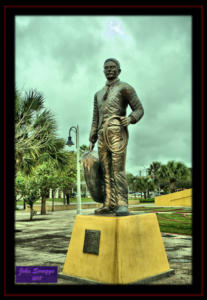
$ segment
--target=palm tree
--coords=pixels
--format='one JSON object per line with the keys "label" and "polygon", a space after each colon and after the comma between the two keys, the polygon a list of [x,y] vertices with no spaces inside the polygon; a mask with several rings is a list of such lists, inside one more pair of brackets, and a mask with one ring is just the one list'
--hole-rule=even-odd
{"label": "palm tree", "polygon": [[181,162],[177,162],[176,168],[175,181],[175,187],[176,189],[181,186],[182,190],[183,188],[183,184],[184,186],[186,182],[189,178],[190,180],[190,174],[189,169],[185,164]]}
{"label": "palm tree", "polygon": [[89,151],[89,147],[86,145],[84,144],[80,146],[80,152],[81,156],[84,152],[88,152]]}
{"label": "palm tree", "polygon": [[129,173],[127,173],[126,176],[127,182],[129,189],[129,190],[134,192],[134,184],[135,176],[133,174]]}
{"label": "palm tree", "polygon": [[160,189],[163,189],[165,193],[168,193],[169,189],[169,180],[170,176],[169,169],[167,166],[168,165],[161,165],[159,170],[158,174]]}
{"label": "palm tree", "polygon": [[150,192],[154,192],[155,188],[155,185],[152,179],[148,177],[148,181],[147,186],[148,190],[147,191],[147,197],[150,198]]}
{"label": "palm tree", "polygon": [[174,192],[176,188],[176,182],[178,174],[178,171],[177,162],[173,161],[169,161],[167,164],[168,172],[169,176],[168,174],[169,186],[170,192]]}
{"label": "palm tree", "polygon": [[153,189],[154,188],[154,184],[153,186],[152,182],[149,177],[141,177],[141,182],[142,190],[144,193],[144,198],[146,199],[148,195],[149,198],[149,191]]}
{"label": "palm tree", "polygon": [[148,169],[148,174],[151,178],[152,179],[155,186],[156,186],[158,192],[159,191],[160,193],[160,189],[159,174],[161,166],[161,163],[157,161],[153,161]]}
{"label": "palm tree", "polygon": [[171,192],[175,192],[177,188],[178,185],[180,185],[180,182],[186,181],[189,175],[189,171],[187,167],[181,162],[170,161],[165,165],[161,165],[161,167],[159,171],[159,176],[162,187],[165,191],[166,192],[170,191]]}
{"label": "palm tree", "polygon": [[149,187],[149,183],[150,181],[148,177],[142,176],[144,177],[138,176],[136,176],[134,182],[135,191],[138,192],[143,193],[144,195],[145,200],[148,192]]}
{"label": "palm tree", "polygon": [[15,151],[16,167],[16,171],[20,170],[27,174],[31,173],[32,168],[36,165],[40,157],[43,153],[48,152],[51,157],[57,158],[56,155],[57,149],[63,148],[64,143],[65,144],[64,140],[56,138],[56,131],[57,127],[54,117],[50,111],[44,108],[44,99],[42,95],[38,92],[34,90],[30,90],[23,98],[17,90],[15,100],[16,100],[15,119]]}
{"label": "palm tree", "polygon": [[43,98],[40,94],[35,91],[31,91],[25,95],[24,99],[17,90],[16,92],[15,99],[16,108],[15,106],[15,149],[16,171],[20,170],[24,173],[29,174],[33,166],[39,150],[39,140],[36,138],[38,134],[38,129],[34,130],[34,122],[35,118],[34,116],[38,114],[43,108]]}
{"label": "palm tree", "polygon": [[[67,160],[67,158],[63,150],[65,143],[64,139],[58,138],[56,134],[57,127],[55,119],[52,113],[48,110],[44,108],[44,99],[42,95],[34,89],[26,93],[24,97],[16,90],[15,99],[15,160],[16,162],[15,171],[22,171],[23,174],[31,175],[33,168],[44,161],[53,161],[54,166],[57,168],[63,169]],[[43,205],[43,212],[44,210],[44,203]]]}
{"label": "palm tree", "polygon": [[141,177],[137,176],[134,176],[133,183],[133,190],[136,192],[140,192],[142,196],[142,188]]}

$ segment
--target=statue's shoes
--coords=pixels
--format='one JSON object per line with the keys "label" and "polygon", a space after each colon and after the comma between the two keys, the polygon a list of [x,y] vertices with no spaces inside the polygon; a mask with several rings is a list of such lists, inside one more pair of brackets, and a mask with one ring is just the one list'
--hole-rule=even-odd
{"label": "statue's shoes", "polygon": [[107,214],[112,214],[113,213],[113,209],[111,207],[107,206],[102,206],[104,207],[99,208],[94,211],[94,213],[98,215]]}
{"label": "statue's shoes", "polygon": [[115,214],[117,216],[128,216],[129,214],[128,207],[126,206],[120,206],[116,209]]}

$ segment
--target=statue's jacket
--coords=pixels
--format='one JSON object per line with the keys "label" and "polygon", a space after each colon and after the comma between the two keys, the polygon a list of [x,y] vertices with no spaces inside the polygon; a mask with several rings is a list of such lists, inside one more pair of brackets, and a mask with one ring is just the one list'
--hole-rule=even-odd
{"label": "statue's jacket", "polygon": [[[133,124],[137,123],[142,117],[144,113],[144,109],[133,87],[128,84],[129,83],[122,82],[117,78],[111,85],[107,84],[100,90],[95,94],[94,99],[93,117],[91,130],[89,140],[93,143],[97,142],[98,136],[98,132],[102,127],[104,123],[107,119],[113,115],[122,116],[126,116],[127,105],[131,106],[132,111],[129,116],[131,120],[130,123]],[[107,92],[107,97],[104,101],[104,96]]]}

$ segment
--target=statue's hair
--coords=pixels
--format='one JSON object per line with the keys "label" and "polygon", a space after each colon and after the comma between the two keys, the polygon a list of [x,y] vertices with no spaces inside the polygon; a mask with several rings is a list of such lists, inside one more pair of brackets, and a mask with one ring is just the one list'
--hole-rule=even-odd
{"label": "statue's hair", "polygon": [[104,64],[109,61],[114,61],[112,62],[116,63],[117,66],[120,70],[120,64],[118,60],[114,58],[109,58],[105,60]]}

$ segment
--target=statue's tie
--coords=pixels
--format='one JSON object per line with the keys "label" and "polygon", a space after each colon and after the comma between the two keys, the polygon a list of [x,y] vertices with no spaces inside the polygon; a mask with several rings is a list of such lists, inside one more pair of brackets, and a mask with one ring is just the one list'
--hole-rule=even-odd
{"label": "statue's tie", "polygon": [[104,102],[107,98],[109,91],[110,86],[111,85],[107,84],[107,89],[103,97]]}

